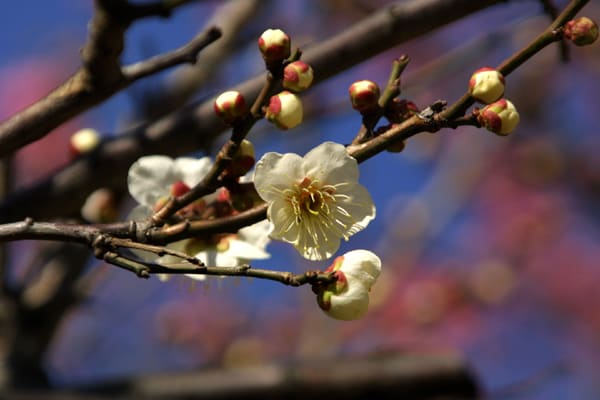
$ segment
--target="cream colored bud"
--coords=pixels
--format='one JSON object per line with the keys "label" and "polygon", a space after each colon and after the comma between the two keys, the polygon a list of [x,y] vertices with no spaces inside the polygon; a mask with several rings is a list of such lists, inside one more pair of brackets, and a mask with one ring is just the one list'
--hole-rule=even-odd
{"label": "cream colored bud", "polygon": [[355,320],[364,316],[368,310],[369,300],[369,292],[379,276],[381,271],[381,260],[373,253],[366,250],[354,250],[336,258],[326,272],[333,272],[337,279],[334,283],[328,285],[324,288],[317,288],[317,301],[321,309],[328,315],[336,319],[345,320]]}
{"label": "cream colored bud", "polygon": [[245,115],[247,111],[246,103],[244,98],[238,91],[226,91],[217,97],[214,103],[214,110],[217,115],[218,116],[227,123],[231,123],[239,119]]}
{"label": "cream colored bud", "polygon": [[284,88],[294,92],[300,92],[306,90],[312,84],[313,78],[313,70],[309,65],[301,61],[296,61],[287,65],[284,69],[283,86]]}
{"label": "cream colored bud", "polygon": [[95,130],[90,128],[86,128],[78,131],[70,137],[70,150],[73,156],[78,156],[92,151],[97,148],[100,143],[101,139],[100,134]]}
{"label": "cream colored bud", "polygon": [[283,91],[276,95],[271,97],[269,104],[266,110],[266,118],[278,127],[282,129],[289,129],[295,127],[301,123],[303,118],[303,107],[300,98],[296,95],[288,91]]}
{"label": "cream colored bud", "polygon": [[514,130],[520,121],[519,115],[514,105],[509,101],[505,99],[501,99],[486,106],[479,111],[478,120],[482,126],[488,130],[499,135],[506,136]]}
{"label": "cream colored bud", "polygon": [[258,40],[258,46],[266,63],[270,63],[280,61],[282,61],[290,56],[291,50],[291,41],[288,35],[280,29],[266,29]]}
{"label": "cream colored bud", "polygon": [[469,89],[471,96],[481,103],[489,104],[501,98],[504,93],[505,87],[505,81],[503,75],[498,71],[491,68],[485,67],[474,72],[471,77],[469,83]]}
{"label": "cream colored bud", "polygon": [[353,83],[349,88],[349,93],[351,102],[354,109],[364,114],[371,112],[377,109],[380,95],[380,90],[377,84],[369,80],[361,80]]}

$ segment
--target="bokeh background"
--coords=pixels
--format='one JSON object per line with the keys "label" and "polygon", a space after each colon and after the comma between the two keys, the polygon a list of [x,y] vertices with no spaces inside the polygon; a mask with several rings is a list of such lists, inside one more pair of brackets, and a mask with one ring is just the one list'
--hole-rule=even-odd
{"label": "bokeh background", "polygon": [[[379,217],[342,247],[341,252],[361,247],[378,253],[384,261],[384,273],[372,293],[372,307],[366,318],[355,322],[337,322],[321,313],[309,288],[290,288],[259,280],[211,279],[198,285],[182,277],[166,282],[139,280],[130,273],[93,261],[89,269],[102,269],[87,299],[66,316],[50,349],[45,365],[55,385],[67,387],[148,373],[181,371],[210,366],[233,366],[318,359],[392,351],[432,353],[457,352],[465,356],[486,391],[492,394],[517,382],[529,381],[514,397],[533,399],[591,399],[600,397],[600,178],[600,53],[598,45],[582,48],[571,47],[569,63],[562,62],[557,45],[546,49],[508,78],[506,95],[520,110],[521,124],[511,137],[503,138],[470,127],[416,136],[401,154],[385,153],[361,165],[361,183],[371,191]],[[404,97],[423,107],[438,99],[455,100],[464,92],[471,72],[481,66],[496,65],[542,30],[550,21],[537,0],[498,5],[381,54],[311,89],[303,97],[308,118],[300,127],[284,133],[259,122],[250,134],[259,155],[267,151],[304,153],[324,140],[349,143],[360,126],[360,116],[350,108],[346,90],[354,80],[369,79],[385,85],[392,59],[406,53],[412,60],[402,79]],[[37,99],[68,77],[79,65],[78,50],[84,43],[93,2],[70,0],[25,0],[5,3],[0,18],[0,118],[4,119]],[[280,27],[290,34],[294,43],[304,48],[346,28],[387,2],[383,1],[285,1],[263,1],[237,37],[232,52],[194,98],[207,98],[263,71],[255,40],[265,28]],[[142,82],[70,122],[17,155],[16,187],[26,187],[68,162],[68,138],[77,128],[92,127],[107,135],[116,135],[139,117],[144,94],[158,90],[169,80],[168,72]],[[132,62],[182,45],[200,30],[222,2],[207,1],[180,9],[168,20],[155,19],[138,22],[129,30],[123,61]],[[328,266],[303,260],[291,246],[273,242],[268,248],[273,258],[255,265],[298,272]],[[16,280],[28,244],[17,244],[12,266]],[[600,20],[600,5],[591,1],[582,14]]]}

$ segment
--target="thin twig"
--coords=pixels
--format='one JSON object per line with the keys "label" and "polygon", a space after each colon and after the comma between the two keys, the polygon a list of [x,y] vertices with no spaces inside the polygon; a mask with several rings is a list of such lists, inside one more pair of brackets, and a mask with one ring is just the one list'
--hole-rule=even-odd
{"label": "thin twig", "polygon": [[132,82],[172,67],[178,65],[188,63],[195,64],[199,53],[207,46],[217,40],[221,35],[221,31],[216,27],[212,27],[207,30],[199,34],[189,42],[183,46],[173,51],[153,57],[149,59],[132,65],[126,66],[122,68],[122,73],[125,80]]}

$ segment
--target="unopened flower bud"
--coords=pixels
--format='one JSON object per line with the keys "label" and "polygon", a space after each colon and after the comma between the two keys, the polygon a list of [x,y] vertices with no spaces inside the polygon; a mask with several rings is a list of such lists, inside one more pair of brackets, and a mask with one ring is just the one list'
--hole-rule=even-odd
{"label": "unopened flower bud", "polygon": [[504,93],[505,85],[505,81],[503,75],[498,71],[492,68],[485,67],[477,70],[473,73],[469,81],[469,91],[472,97],[478,101],[485,104],[489,104],[501,98]]}
{"label": "unopened flower bud", "polygon": [[234,209],[239,212],[247,210],[253,207],[261,202],[262,200],[256,191],[253,185],[241,184],[234,187],[229,188],[231,199],[231,204]]}
{"label": "unopened flower bud", "polygon": [[238,149],[232,158],[231,163],[226,169],[227,174],[234,177],[239,177],[244,175],[251,170],[254,165],[255,161],[255,153],[253,144],[248,140],[244,139],[240,144]]}
{"label": "unopened flower bud", "polygon": [[112,190],[105,188],[100,188],[91,193],[87,198],[81,209],[81,216],[87,221],[91,223],[107,223],[116,221],[118,214],[115,197]]}
{"label": "unopened flower bud", "polygon": [[262,34],[258,40],[258,45],[264,59],[267,64],[282,61],[290,56],[291,42],[289,37],[286,33],[279,29],[267,29]]}
{"label": "unopened flower bud", "polygon": [[478,116],[478,120],[483,127],[492,132],[502,136],[507,135],[513,131],[519,123],[520,118],[516,109],[512,103],[505,99],[501,99],[481,109]]}
{"label": "unopened flower bud", "polygon": [[172,196],[178,197],[190,191],[191,189],[187,184],[180,180],[172,184],[170,192]]}
{"label": "unopened flower bud", "polygon": [[564,27],[564,36],[573,42],[576,46],[583,46],[593,44],[597,39],[599,34],[598,25],[592,20],[586,17],[581,17],[567,22]]}
{"label": "unopened flower bud", "polygon": [[286,66],[284,69],[283,86],[284,88],[294,92],[300,92],[306,90],[312,84],[313,78],[313,71],[310,66],[302,61],[294,61]]}
{"label": "unopened flower bud", "polygon": [[363,114],[371,112],[378,108],[378,102],[380,95],[380,90],[377,84],[368,80],[362,80],[353,83],[349,88],[350,100],[353,108]]}
{"label": "unopened flower bud", "polygon": [[281,129],[289,129],[298,125],[302,122],[303,112],[302,102],[298,96],[288,91],[283,91],[276,95],[271,97],[269,104],[266,110],[266,118],[271,122]]}
{"label": "unopened flower bud", "polygon": [[71,136],[70,141],[70,152],[73,157],[76,157],[81,155],[92,151],[97,148],[101,140],[100,134],[96,130],[89,128],[81,129]]}
{"label": "unopened flower bud", "polygon": [[366,313],[369,303],[369,292],[381,272],[381,260],[373,253],[366,250],[354,250],[336,258],[326,272],[333,272],[338,280],[324,287],[316,287],[317,301],[321,309],[332,318],[343,320],[355,320],[361,318]]}
{"label": "unopened flower bud", "polygon": [[222,120],[229,124],[234,122],[244,116],[247,111],[246,103],[244,98],[238,91],[226,91],[217,97],[214,103],[214,111]]}

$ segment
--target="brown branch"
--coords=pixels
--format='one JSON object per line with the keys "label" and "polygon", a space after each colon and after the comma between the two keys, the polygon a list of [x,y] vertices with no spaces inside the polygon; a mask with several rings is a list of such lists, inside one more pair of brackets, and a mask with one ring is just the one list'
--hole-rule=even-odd
{"label": "brown branch", "polygon": [[[130,24],[137,18],[137,14],[128,14],[138,6],[132,6],[124,0],[97,0],[94,15],[90,23],[89,38],[81,51],[82,67],[70,78],[47,96],[0,124],[0,158],[10,154],[18,149],[41,138],[64,122],[108,98],[144,76],[183,62],[195,62],[197,52],[220,36],[220,32],[215,28],[211,28],[205,33],[206,37],[197,37],[188,45],[170,54],[149,60],[147,64],[138,64],[122,69],[119,59],[124,47],[124,35]],[[181,54],[185,51],[195,52],[189,55]]]}
{"label": "brown branch", "polygon": [[[45,219],[58,216],[70,215],[77,212],[87,195],[99,186],[112,187],[122,187],[124,182],[123,176],[131,164],[140,156],[157,153],[178,156],[203,147],[219,134],[226,127],[215,117],[212,105],[214,98],[194,106],[166,116],[158,121],[132,130],[116,139],[106,141],[94,155],[75,161],[42,182],[18,193],[0,207],[0,221],[20,220],[29,215],[37,219]],[[464,0],[412,0],[395,3],[377,12],[347,30],[304,51],[303,59],[314,67],[315,73],[315,84],[400,43],[424,34],[438,27],[495,4],[503,0],[482,0],[478,1]],[[236,87],[247,99],[256,97],[262,85],[263,77],[256,77]],[[97,174],[98,170],[112,173]],[[39,206],[43,201],[44,207]]]}
{"label": "brown branch", "polygon": [[217,40],[221,35],[220,28],[212,27],[207,30],[199,34],[195,37],[187,44],[171,52],[159,55],[144,61],[128,66],[122,67],[122,73],[125,80],[132,83],[137,80],[164,70],[176,65],[185,64],[195,64],[199,53],[207,46]]}
{"label": "brown branch", "polygon": [[[590,0],[572,0],[565,8],[561,14],[553,21],[551,25],[516,54],[508,58],[496,68],[499,71],[506,77],[517,68],[547,46],[562,39],[562,33],[559,29],[567,22],[573,18]],[[470,106],[474,104],[474,100],[468,92],[441,114],[443,118],[451,119],[462,115]]]}

